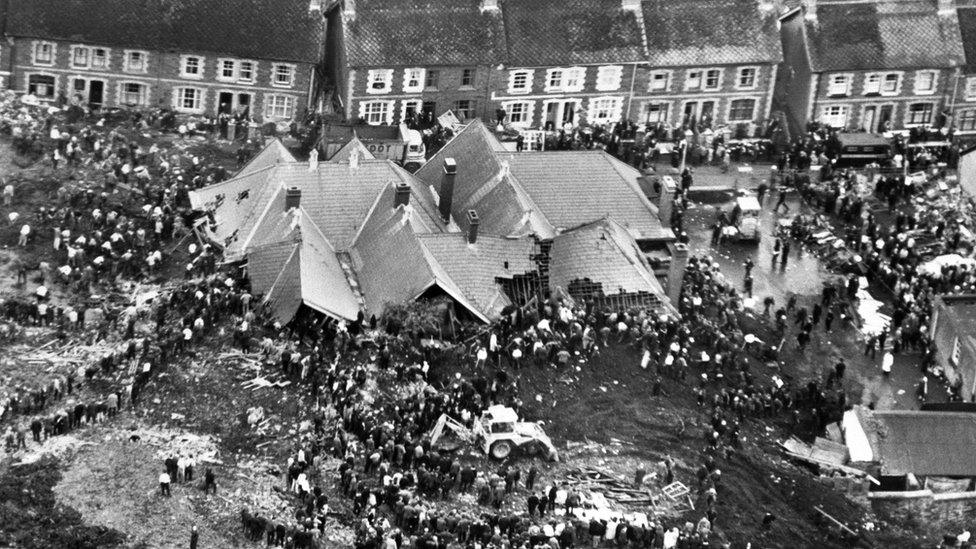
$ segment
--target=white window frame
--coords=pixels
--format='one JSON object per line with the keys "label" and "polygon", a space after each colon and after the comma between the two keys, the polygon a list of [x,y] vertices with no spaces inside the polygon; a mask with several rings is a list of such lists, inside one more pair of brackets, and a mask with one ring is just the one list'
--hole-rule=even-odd
{"label": "white window frame", "polygon": [[[752,97],[734,97],[729,99],[728,104],[728,109],[727,122],[732,123],[736,123],[753,122],[756,118],[756,112],[760,102],[758,98]],[[732,118],[733,108],[733,103],[737,101],[752,101],[753,103],[752,111],[750,117],[737,119],[738,118]]]}
{"label": "white window frame", "polygon": [[[90,57],[91,61],[91,70],[111,70],[111,54],[112,50],[109,48],[96,46],[91,48],[91,53]],[[103,52],[104,65],[100,65],[96,64],[96,53],[100,51]]]}
{"label": "white window frame", "polygon": [[[39,66],[55,66],[57,55],[57,45],[55,42],[45,41],[34,41],[32,45],[31,55],[32,57],[32,64]],[[38,54],[39,48],[44,46],[50,46],[50,56],[49,60],[45,61],[39,59]]]}
{"label": "white window frame", "polygon": [[586,67],[570,67],[564,70],[562,89],[563,92],[579,92],[583,90],[585,86],[586,71]]}
{"label": "white window frame", "polygon": [[[685,74],[684,87],[685,91],[692,90],[701,90],[704,83],[705,70],[701,69],[688,69]],[[692,85],[693,79],[693,75],[696,75],[697,85]]]}
{"label": "white window frame", "polygon": [[[509,101],[501,104],[506,112],[508,117],[508,122],[513,126],[521,128],[526,128],[531,126],[535,115],[535,101]],[[521,107],[518,113],[516,113],[516,106]],[[516,114],[518,114],[519,119],[515,120]]]}
{"label": "white window frame", "polygon": [[[395,101],[391,100],[372,100],[370,101],[361,101],[359,105],[359,117],[364,120],[370,125],[392,125],[394,117],[394,107]],[[368,117],[368,111],[370,105],[385,105],[385,116],[384,119],[375,121],[370,121]],[[383,115],[384,113],[380,112],[379,114]]]}
{"label": "white window frame", "polygon": [[[906,128],[921,126],[931,126],[935,120],[937,112],[935,102],[931,101],[916,101],[905,105],[903,120],[904,120],[903,125]],[[926,104],[931,107],[929,111],[929,120],[924,122],[910,122],[909,119],[911,115],[911,107],[917,104]]]}
{"label": "white window frame", "polygon": [[965,97],[967,101],[976,101],[976,76],[971,76],[966,78],[964,91]]}
{"label": "white window frame", "polygon": [[[668,124],[670,119],[671,109],[671,101],[648,101],[643,105],[642,114],[643,122],[646,124],[655,124],[659,123],[664,124]],[[659,106],[658,112],[663,114],[663,119],[661,119],[661,114],[658,115],[658,120],[650,121],[648,116],[650,107],[655,105]]]}
{"label": "white window frame", "polygon": [[[425,84],[426,76],[426,72],[424,68],[404,68],[403,85],[403,89],[404,93],[419,93],[423,91]],[[415,81],[416,85],[410,85],[410,81]]]}
{"label": "white window frame", "polygon": [[[880,96],[896,96],[900,94],[902,86],[902,81],[903,77],[901,72],[887,72],[882,74],[881,87]],[[894,89],[888,91],[886,87],[891,76],[895,78],[894,85]]]}
{"label": "white window frame", "polygon": [[[701,89],[704,91],[716,91],[722,88],[724,77],[724,70],[720,68],[708,68],[703,71]],[[717,73],[715,76],[715,86],[709,86],[708,83],[710,73]]]}
{"label": "white window frame", "polygon": [[883,77],[883,73],[868,73],[864,75],[863,91],[862,95],[872,95],[870,94],[880,95],[881,91],[881,86]]}
{"label": "white window frame", "polygon": [[567,69],[559,68],[546,69],[545,91],[548,93],[563,91],[563,83],[566,76],[565,71]]}
{"label": "white window frame", "polygon": [[[123,72],[141,74],[148,73],[149,57],[149,52],[142,50],[124,50],[123,55],[124,55],[123,62]],[[131,57],[133,54],[137,54],[141,56],[142,60],[142,68],[134,68],[131,62],[132,61]]]}
{"label": "white window frame", "polygon": [[[125,80],[118,82],[117,87],[116,104],[122,107],[146,107],[150,105],[151,91],[151,87],[144,82],[130,80],[128,81]],[[142,87],[140,102],[135,104],[131,104],[125,103],[123,99],[125,95],[125,86],[128,84],[135,84]]]}
{"label": "white window frame", "polygon": [[[508,92],[510,94],[528,94],[532,91],[534,75],[534,71],[526,69],[518,69],[509,71]],[[516,87],[516,81],[520,77],[524,78],[523,85]]]}
{"label": "white window frame", "polygon": [[[237,60],[236,67],[237,82],[243,84],[254,84],[256,81],[259,64],[258,60],[244,59],[242,60]],[[250,76],[245,78],[244,74],[244,64],[250,64]]]}
{"label": "white window frame", "polygon": [[[223,82],[234,82],[237,80],[238,70],[238,64],[237,60],[228,58],[219,58],[217,61],[216,80]],[[228,65],[231,72],[231,76],[226,76],[224,72]]]}
{"label": "white window frame", "polygon": [[[829,125],[830,127],[843,129],[846,128],[848,123],[851,112],[851,106],[846,104],[841,105],[826,105],[821,108],[821,112],[820,121],[825,124]],[[833,119],[841,115],[840,112],[842,112],[843,118],[843,124],[839,125],[829,123],[827,119]],[[838,109],[841,111],[837,114],[827,114],[829,109]]]}
{"label": "white window frame", "polygon": [[[173,89],[173,107],[175,111],[188,114],[204,114],[206,106],[206,89],[193,86],[178,86]],[[193,107],[185,107],[183,103],[184,98],[184,91],[195,90],[197,102],[197,106]]]}
{"label": "white window frame", "polygon": [[[91,47],[80,45],[72,45],[70,48],[70,59],[69,64],[72,69],[79,69],[86,70],[92,67],[93,51]],[[81,64],[76,63],[76,57],[79,52],[85,52],[85,62]]]}
{"label": "white window frame", "polygon": [[597,71],[596,86],[596,91],[616,91],[620,89],[622,82],[623,70],[623,66],[619,65],[608,65],[606,66],[600,66]]}
{"label": "white window frame", "polygon": [[[294,87],[297,76],[297,67],[295,64],[281,63],[273,63],[271,69],[271,86],[277,88],[290,88]],[[287,83],[279,82],[277,78],[279,72],[279,68],[287,68],[289,79]],[[389,70],[390,77],[388,89],[391,89],[392,85],[392,70]],[[389,93],[388,91],[383,93]]]}
{"label": "white window frame", "polygon": [[[203,56],[195,55],[181,55],[180,60],[180,77],[186,79],[200,80],[204,78],[205,66],[205,59]],[[196,72],[189,72],[190,62],[192,60],[196,62]]]}
{"label": "white window frame", "polygon": [[[760,72],[760,66],[746,66],[744,67],[738,67],[736,75],[735,88],[739,90],[750,90],[758,88],[758,83]],[[752,85],[744,85],[742,81],[747,71],[752,71]]]}
{"label": "white window frame", "polygon": [[[370,95],[380,95],[392,93],[393,69],[372,69],[367,72],[366,87],[366,93]],[[280,64],[275,64],[272,73],[272,83],[274,80],[274,72]],[[375,83],[383,83],[383,88],[374,88]]]}
{"label": "white window frame", "polygon": [[[827,87],[826,94],[829,96],[849,96],[851,92],[851,87],[853,79],[853,73],[834,73],[827,76]],[[843,90],[840,91],[841,84],[838,83],[838,79],[843,81]]]}
{"label": "white window frame", "polygon": [[[293,120],[297,114],[298,106],[298,98],[294,96],[285,94],[265,94],[262,109],[263,116],[266,121],[278,121]],[[279,99],[284,99],[287,103],[282,107],[286,109],[280,116],[274,112],[278,107],[275,102]],[[288,112],[289,107],[292,111],[289,116]],[[290,101],[291,105],[286,104]]]}
{"label": "white window frame", "polygon": [[[587,107],[587,122],[591,124],[605,124],[619,121],[622,113],[623,98],[619,96],[603,96],[591,98]],[[598,105],[605,101],[615,102],[613,107],[609,109],[601,109]],[[608,116],[604,117],[597,117],[597,110],[608,110]]]}
{"label": "white window frame", "polygon": [[[913,89],[915,95],[934,95],[938,87],[938,83],[939,71],[933,70],[920,70],[915,73]],[[927,75],[931,77],[931,84],[928,90],[919,88],[919,83],[923,77]]]}
{"label": "white window frame", "polygon": [[[658,92],[666,92],[670,91],[673,76],[673,72],[669,70],[656,70],[651,72],[649,76],[648,87],[649,92],[653,93]],[[664,86],[660,88],[655,87],[655,83],[663,79]]]}
{"label": "white window frame", "polygon": [[37,96],[40,101],[53,101],[57,100],[59,91],[61,87],[61,80],[60,75],[54,74],[47,72],[42,71],[38,72],[29,72],[24,74],[24,92],[29,94],[30,80],[32,76],[44,76],[54,78],[53,89],[53,94],[50,98],[46,97]]}

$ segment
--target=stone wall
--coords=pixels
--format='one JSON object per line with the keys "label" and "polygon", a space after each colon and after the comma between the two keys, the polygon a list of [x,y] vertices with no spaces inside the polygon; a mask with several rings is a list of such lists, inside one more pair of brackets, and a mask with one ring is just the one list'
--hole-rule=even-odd
{"label": "stone wall", "polygon": [[934,494],[930,489],[906,492],[872,492],[868,497],[873,510],[887,520],[908,525],[924,525],[928,528],[940,528],[947,529],[970,520],[976,515],[976,492],[961,492]]}

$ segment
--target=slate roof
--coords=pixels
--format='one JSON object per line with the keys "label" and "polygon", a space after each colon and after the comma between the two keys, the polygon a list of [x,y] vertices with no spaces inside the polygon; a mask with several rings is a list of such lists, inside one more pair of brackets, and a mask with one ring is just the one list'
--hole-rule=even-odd
{"label": "slate roof", "polygon": [[415,175],[440,191],[443,178],[443,161],[454,157],[458,165],[451,213],[462,229],[466,228],[466,210],[475,209],[481,218],[480,232],[501,236],[534,234],[544,239],[552,238],[558,232],[600,219],[609,215],[634,233],[636,239],[673,240],[673,233],[662,226],[657,216],[657,208],[646,199],[637,182],[639,172],[602,151],[507,152],[480,121],[473,121],[430,159]]}
{"label": "slate roof", "polygon": [[965,7],[961,6],[957,8],[957,15],[961,36],[963,50],[966,63],[964,69],[966,73],[972,74],[976,73],[976,7]]}
{"label": "slate roof", "polygon": [[325,23],[322,17],[309,12],[309,0],[22,0],[11,3],[6,32],[11,36],[53,39],[97,45],[137,48],[155,51],[209,52],[253,59],[265,59],[317,63],[321,58]]}
{"label": "slate roof", "polygon": [[642,11],[647,38],[648,60],[652,66],[699,66],[746,63],[776,63],[782,60],[781,42],[777,22],[778,15],[773,3],[756,0],[684,0],[677,2],[670,0],[643,0]]}
{"label": "slate roof", "polygon": [[243,166],[234,177],[236,178],[253,173],[280,163],[295,162],[296,160],[289,150],[285,147],[279,139],[274,138]]}
{"label": "slate roof", "polygon": [[381,67],[455,65],[492,65],[504,52],[504,33],[499,16],[490,12],[481,13],[479,0],[355,0],[355,18],[343,17],[347,64],[358,67],[377,66]]}
{"label": "slate roof", "polygon": [[882,1],[870,3],[837,3],[821,0],[816,6],[816,21],[806,21],[809,52],[814,72],[845,70],[871,70],[952,67],[964,63],[964,54],[958,19],[954,12],[939,14],[937,0],[914,0]]}
{"label": "slate roof", "polygon": [[597,221],[563,232],[554,238],[550,254],[550,288],[560,287],[566,290],[573,281],[586,279],[601,284],[604,295],[612,295],[620,293],[651,293],[666,301],[665,293],[644,256],[630,232],[611,218],[604,218]]}
{"label": "slate roof", "polygon": [[930,476],[976,476],[976,454],[972,450],[976,444],[976,414],[963,412],[901,411],[875,411],[865,410],[859,416],[866,431],[875,456],[881,467],[881,474],[896,476],[910,474]]}
{"label": "slate roof", "polygon": [[248,261],[248,274],[252,289],[256,295],[262,296],[262,302],[268,304],[276,319],[287,321],[293,317],[302,303],[301,294],[301,269],[299,256],[301,244],[297,242],[283,242],[251,250]]}
{"label": "slate roof", "polygon": [[268,167],[258,171],[197,190],[190,193],[191,206],[197,210],[214,210],[214,223],[205,224],[210,239],[224,247],[224,256],[229,262],[241,259],[245,244],[250,240],[251,234],[263,214],[263,206],[273,199],[280,188],[272,183],[275,172],[275,167]]}
{"label": "slate roof", "polygon": [[359,138],[354,136],[349,141],[333,154],[333,156],[326,161],[336,163],[348,162],[354,150],[356,151],[360,159],[372,160],[376,158],[366,147]]}
{"label": "slate roof", "polygon": [[645,59],[641,25],[632,12],[621,10],[621,0],[510,0],[501,3],[508,46],[508,62],[514,66],[549,66],[635,62]]}

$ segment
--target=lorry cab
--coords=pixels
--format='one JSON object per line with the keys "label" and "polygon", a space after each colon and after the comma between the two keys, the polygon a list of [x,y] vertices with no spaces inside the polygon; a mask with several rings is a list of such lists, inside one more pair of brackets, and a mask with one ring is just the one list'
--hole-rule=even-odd
{"label": "lorry cab", "polygon": [[403,165],[405,169],[412,173],[417,171],[426,161],[426,150],[421,133],[417,130],[410,129],[406,130],[407,144]]}
{"label": "lorry cab", "polygon": [[743,194],[737,198],[736,204],[737,204],[738,215],[736,223],[737,234],[738,240],[746,240],[759,241],[761,236],[760,223],[760,217],[761,207],[756,196],[749,194]]}

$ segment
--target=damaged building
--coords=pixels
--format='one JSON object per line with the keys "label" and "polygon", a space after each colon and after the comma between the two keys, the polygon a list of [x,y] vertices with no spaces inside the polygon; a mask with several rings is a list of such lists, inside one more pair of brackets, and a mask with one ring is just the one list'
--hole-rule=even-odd
{"label": "damaged building", "polygon": [[338,152],[330,162],[319,161],[314,151],[309,161],[297,161],[281,143],[274,140],[231,179],[191,193],[192,207],[207,214],[201,229],[206,238],[222,249],[225,261],[245,263],[254,293],[270,305],[279,321],[287,322],[304,306],[336,319],[353,320],[360,313],[380,315],[386,304],[429,298],[448,297],[457,315],[486,323],[497,319],[508,306],[521,305],[554,293],[614,308],[640,306],[671,313],[688,252],[658,220],[657,208],[646,199],[637,182],[640,173],[601,151],[509,154],[480,122],[473,122],[414,175],[387,159],[378,159],[357,142]]}

